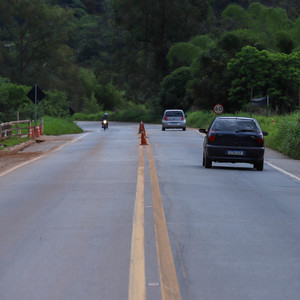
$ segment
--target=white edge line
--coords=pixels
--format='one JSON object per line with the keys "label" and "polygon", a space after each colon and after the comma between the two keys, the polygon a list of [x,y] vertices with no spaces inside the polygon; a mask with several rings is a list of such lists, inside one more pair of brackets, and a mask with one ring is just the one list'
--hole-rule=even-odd
{"label": "white edge line", "polygon": [[55,152],[60,150],[67,145],[74,143],[83,138],[87,135],[90,134],[89,132],[84,134],[83,135],[78,137],[78,138],[75,139],[70,142],[64,144],[54,150]]}
{"label": "white edge line", "polygon": [[[1,173],[0,172],[0,177],[2,177],[21,167],[26,165],[30,163],[40,159],[46,156],[46,154],[44,154],[42,155],[34,158],[28,161],[22,163],[7,170]],[[58,148],[53,151],[56,151],[60,150],[65,146],[71,144],[81,139],[90,133],[87,133],[75,139],[68,143],[63,144],[63,145]]]}
{"label": "white edge line", "polygon": [[0,177],[2,177],[15,170],[30,163],[39,159],[43,158],[46,154],[42,155],[38,157],[32,159],[28,161],[22,163],[7,170],[1,173],[0,172]]}
{"label": "white edge line", "polygon": [[298,181],[300,181],[300,178],[295,175],[292,174],[280,168],[265,160],[265,164],[266,163],[273,168],[284,174],[289,176]]}

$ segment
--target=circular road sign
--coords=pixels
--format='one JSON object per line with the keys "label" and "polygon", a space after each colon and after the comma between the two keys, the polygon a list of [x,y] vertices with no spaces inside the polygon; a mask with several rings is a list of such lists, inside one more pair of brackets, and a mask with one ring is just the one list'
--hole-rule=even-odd
{"label": "circular road sign", "polygon": [[224,108],[222,104],[216,104],[213,109],[214,113],[218,115],[222,114],[224,112]]}

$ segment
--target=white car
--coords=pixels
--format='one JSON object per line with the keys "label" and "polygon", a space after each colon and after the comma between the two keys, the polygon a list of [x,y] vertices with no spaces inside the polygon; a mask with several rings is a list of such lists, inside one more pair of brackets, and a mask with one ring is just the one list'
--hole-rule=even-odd
{"label": "white car", "polygon": [[165,131],[165,129],[172,128],[178,128],[183,130],[184,132],[186,129],[186,118],[184,113],[183,110],[175,109],[168,109],[170,110],[165,110],[162,121],[162,130]]}

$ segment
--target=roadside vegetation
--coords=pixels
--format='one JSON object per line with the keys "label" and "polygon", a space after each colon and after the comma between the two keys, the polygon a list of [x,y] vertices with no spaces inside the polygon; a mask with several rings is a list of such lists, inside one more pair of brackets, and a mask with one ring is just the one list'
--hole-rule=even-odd
{"label": "roadside vegetation", "polygon": [[[267,131],[268,135],[265,139],[265,144],[266,146],[283,153],[292,158],[296,159],[300,159],[300,113],[298,112],[293,113],[281,116],[277,115],[271,116],[269,117],[242,112],[239,112],[234,114],[224,114],[224,116],[237,116],[252,117],[256,119],[259,123],[263,131]],[[188,114],[187,123],[188,126],[196,128],[203,128],[207,129],[210,124],[216,116],[213,112],[196,111]]]}
{"label": "roadside vegetation", "polygon": [[70,118],[66,119],[49,117],[45,117],[44,122],[44,134],[47,135],[54,135],[71,134],[80,133],[84,131],[74,123]]}
{"label": "roadside vegetation", "polygon": [[[300,2],[288,0],[261,0],[183,1],[179,0],[165,1],[163,6],[159,1],[150,1],[151,5],[145,5],[146,1],[122,0],[99,1],[76,0],[27,0],[19,1],[1,0],[0,8],[0,123],[16,120],[17,111],[21,120],[33,120],[35,116],[35,104],[26,96],[35,83],[44,91],[46,97],[37,104],[37,119],[45,118],[45,133],[52,135],[79,132],[71,123],[76,120],[89,120],[100,121],[104,112],[109,112],[110,120],[119,121],[160,123],[164,108],[178,108],[190,113],[188,119],[190,126],[206,127],[214,116],[210,112],[216,103],[222,104],[227,112],[234,114],[248,109],[250,99],[269,96],[274,122],[274,127],[264,129],[271,133],[266,139],[266,144],[295,158],[299,156],[299,126],[297,114],[293,114],[299,107],[300,65]],[[256,116],[264,128],[272,124],[268,118]]]}
{"label": "roadside vegetation", "polygon": [[0,150],[4,150],[10,147],[12,147],[23,143],[31,139],[28,137],[10,137],[4,140],[0,140]]}

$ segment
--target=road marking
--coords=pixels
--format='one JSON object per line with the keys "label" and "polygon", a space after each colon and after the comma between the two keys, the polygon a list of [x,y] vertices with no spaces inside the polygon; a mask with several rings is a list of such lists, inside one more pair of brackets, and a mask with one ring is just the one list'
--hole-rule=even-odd
{"label": "road marking", "polygon": [[46,154],[39,156],[32,159],[28,161],[22,163],[7,170],[1,173],[0,172],[0,177],[1,177],[10,173],[15,170],[32,162],[40,159],[44,157]]}
{"label": "road marking", "polygon": [[182,300],[179,286],[174,262],[171,248],[169,238],[163,206],[159,187],[159,183],[156,170],[155,161],[153,157],[151,152],[150,145],[146,146],[148,158],[149,158],[150,172],[152,194],[153,208],[154,221],[156,236],[156,242],[158,261],[160,277],[162,300]]}
{"label": "road marking", "polygon": [[131,243],[131,255],[130,266],[129,281],[128,300],[146,300],[146,291],[145,268],[144,238],[144,195],[145,187],[144,164],[143,147],[139,145],[139,162],[137,184],[134,213],[133,218],[132,238]]}
{"label": "road marking", "polygon": [[[19,164],[1,173],[0,172],[0,177],[2,177],[21,167],[26,165],[30,163],[40,159],[46,156],[46,154],[43,154],[39,156],[25,162]],[[67,145],[71,144],[81,139],[90,133],[85,133],[87,134],[82,135],[75,139],[70,142],[64,144],[57,148],[55,148],[54,152],[60,150]]]}
{"label": "road marking", "polygon": [[300,181],[300,178],[295,175],[292,174],[278,167],[267,161],[265,161],[268,165],[284,174],[289,176],[292,177],[292,178],[297,180]]}
{"label": "road marking", "polygon": [[86,133],[73,140],[62,145],[55,149],[54,151],[58,151],[65,147],[67,145],[73,144],[74,143],[80,140],[81,139],[82,139],[89,134],[91,133],[88,133],[90,132]]}

